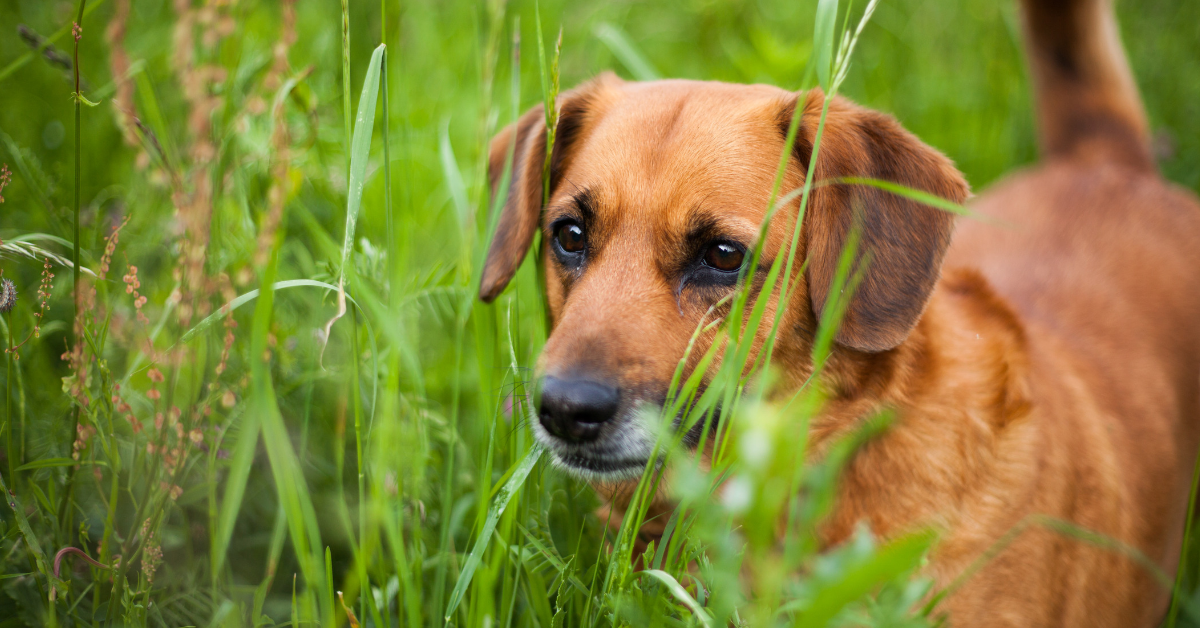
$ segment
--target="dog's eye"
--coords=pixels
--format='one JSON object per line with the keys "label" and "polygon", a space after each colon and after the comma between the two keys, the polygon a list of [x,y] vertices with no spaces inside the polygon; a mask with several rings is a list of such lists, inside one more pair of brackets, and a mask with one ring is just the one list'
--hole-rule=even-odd
{"label": "dog's eye", "polygon": [[555,237],[562,249],[569,253],[577,253],[583,251],[586,243],[586,239],[584,231],[582,227],[576,223],[572,222],[568,222],[559,226],[556,231]]}
{"label": "dog's eye", "polygon": [[739,270],[743,262],[744,256],[744,251],[733,244],[721,242],[710,246],[705,253],[703,260],[705,264],[720,271],[731,272]]}

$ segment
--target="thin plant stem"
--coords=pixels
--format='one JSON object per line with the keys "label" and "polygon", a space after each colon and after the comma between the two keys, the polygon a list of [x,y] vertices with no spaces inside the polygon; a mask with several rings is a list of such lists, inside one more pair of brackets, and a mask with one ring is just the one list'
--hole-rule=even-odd
{"label": "thin plant stem", "polygon": [[1190,545],[1197,498],[1198,487],[1200,487],[1200,455],[1197,455],[1194,465],[1189,497],[1187,514],[1179,557],[1166,624],[1167,628],[1175,628],[1179,609],[1179,597],[1188,565]]}
{"label": "thin plant stem", "polygon": [[[81,339],[75,326],[83,326],[80,317],[81,285],[80,261],[81,151],[81,114],[82,98],[80,90],[79,55],[79,44],[82,34],[82,24],[87,0],[80,0],[76,22],[77,31],[74,35],[73,57],[74,101],[74,173],[72,263],[73,291],[73,323],[71,327],[71,351],[78,350],[82,352]],[[61,529],[64,534],[70,534],[72,515],[71,504],[74,482],[75,467],[69,467],[66,474],[66,484],[59,510]],[[81,408],[77,401],[73,399],[71,426],[67,436],[72,443],[77,436]],[[82,386],[82,381],[75,384]]]}
{"label": "thin plant stem", "polygon": [[14,463],[14,451],[12,437],[14,423],[13,421],[12,400],[14,396],[13,385],[14,377],[13,350],[13,337],[11,313],[6,314],[7,323],[5,331],[7,348],[5,352],[6,358],[6,416],[4,426],[5,451],[8,469],[8,483],[13,486],[17,486]]}

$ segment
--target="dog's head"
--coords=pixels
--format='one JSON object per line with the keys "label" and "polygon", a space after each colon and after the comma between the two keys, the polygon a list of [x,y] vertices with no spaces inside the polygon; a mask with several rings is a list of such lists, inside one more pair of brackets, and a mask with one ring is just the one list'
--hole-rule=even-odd
{"label": "dog's head", "polygon": [[[511,183],[482,275],[480,298],[491,302],[512,278],[539,228],[553,330],[538,364],[541,392],[540,420],[533,429],[561,465],[592,479],[622,479],[642,470],[655,442],[641,411],[662,404],[679,360],[688,352],[690,371],[716,333],[701,334],[690,354],[686,347],[701,323],[728,313],[728,305],[715,306],[734,291],[765,214],[794,108],[804,108],[781,190],[801,188],[814,150],[824,97],[819,89],[800,95],[772,87],[684,81],[628,83],[608,73],[559,97],[559,122],[550,161],[549,203],[542,205],[546,138],[543,109],[536,107],[494,138],[488,160],[494,190],[512,153]],[[952,215],[872,187],[838,184],[815,188],[803,218],[791,295],[776,340],[776,361],[784,372],[783,387],[794,386],[812,367],[807,354],[831,289],[841,251],[856,221],[860,221],[860,251],[869,257],[865,275],[851,300],[835,340],[846,351],[877,353],[896,348],[914,327],[934,286],[953,227]],[[817,155],[814,181],[853,176],[888,180],[958,202],[967,196],[967,184],[949,161],[906,131],[893,119],[836,97],[830,104]],[[787,254],[799,208],[795,199],[776,214],[769,228],[758,267],[744,273],[753,291],[759,289],[775,256]],[[767,321],[778,306],[778,293],[769,300]]]}

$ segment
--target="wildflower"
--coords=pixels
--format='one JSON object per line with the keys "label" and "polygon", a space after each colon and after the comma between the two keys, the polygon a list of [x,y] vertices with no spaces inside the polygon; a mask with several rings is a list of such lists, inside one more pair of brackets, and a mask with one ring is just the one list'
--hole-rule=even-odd
{"label": "wildflower", "polygon": [[752,483],[747,477],[739,475],[727,483],[721,495],[721,501],[727,510],[734,514],[739,514],[744,512],[752,505],[754,488]]}
{"label": "wildflower", "polygon": [[2,195],[4,188],[11,183],[12,174],[6,163],[0,169],[0,203],[4,203],[4,199]]}
{"label": "wildflower", "polygon": [[83,30],[81,26],[77,23],[73,21],[72,28],[72,34],[75,42],[79,42],[81,39]]}
{"label": "wildflower", "polygon": [[137,276],[137,266],[131,265],[128,272],[123,278],[124,282],[127,284],[126,291],[128,293],[133,293],[141,286]]}
{"label": "wildflower", "polygon": [[216,375],[221,375],[226,368],[231,348],[235,338],[233,330],[237,325],[235,320],[233,319],[231,310],[227,310],[225,323],[226,331],[223,348],[219,362],[215,369]]}
{"label": "wildflower", "polygon": [[51,271],[52,267],[50,263],[50,259],[47,256],[44,260],[43,269],[37,295],[39,303],[39,310],[33,314],[36,318],[33,336],[40,338],[40,331],[41,323],[48,308],[53,279],[55,275]]}
{"label": "wildflower", "polygon": [[144,324],[148,324],[149,322],[142,309],[147,300],[145,297],[138,292],[141,284],[137,274],[138,270],[136,265],[128,265],[128,272],[124,275],[123,280],[126,285],[126,292],[133,295],[136,314],[138,321]]}
{"label": "wildflower", "polygon": [[0,279],[0,313],[8,313],[15,305],[17,298],[17,293],[15,285],[10,279]]}
{"label": "wildflower", "polygon": [[96,433],[96,428],[90,425],[77,424],[77,437],[73,445],[73,449],[72,458],[77,461],[80,459],[81,452],[86,446],[91,437]]}
{"label": "wildflower", "polygon": [[134,132],[135,123],[134,82],[128,77],[130,65],[129,57],[124,46],[131,6],[130,0],[118,0],[112,14],[106,32],[110,52],[109,56],[110,74],[117,81],[115,92],[111,100],[118,124],[126,144],[138,151],[137,158],[140,171],[144,169],[149,160],[146,152],[141,149],[141,143]]}
{"label": "wildflower", "polygon": [[152,368],[147,371],[147,376],[152,382],[156,383],[160,383],[164,381],[164,377],[161,372],[156,368]]}
{"label": "wildflower", "polygon": [[148,583],[152,583],[156,571],[162,560],[162,553],[161,546],[156,542],[155,535],[149,531],[150,520],[148,518],[142,527],[142,532],[146,539],[142,560],[142,568]]}
{"label": "wildflower", "polygon": [[[105,250],[101,258],[98,279],[103,281],[110,267],[111,260],[117,246],[121,229],[129,222],[129,215],[127,215],[120,224],[114,226],[110,235],[106,240]],[[134,266],[132,270],[137,271]],[[133,279],[136,281],[136,274]]]}

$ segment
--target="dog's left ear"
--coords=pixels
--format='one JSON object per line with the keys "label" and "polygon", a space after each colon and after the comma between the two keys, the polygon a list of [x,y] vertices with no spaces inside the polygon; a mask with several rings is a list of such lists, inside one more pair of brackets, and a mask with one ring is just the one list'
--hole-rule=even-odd
{"label": "dog's left ear", "polygon": [[[960,204],[970,193],[966,181],[948,158],[920,141],[890,116],[863,108],[837,96],[831,102],[821,137],[813,179],[814,187],[804,221],[808,251],[807,282],[812,310],[819,319],[826,305],[844,245],[856,220],[861,225],[858,259],[869,256],[866,272],[852,297],[836,337],[838,344],[862,351],[877,352],[894,348],[907,337],[922,313],[939,276],[942,259],[952,237],[954,215],[870,185],[830,184],[831,180],[849,177],[880,179],[922,191]],[[803,100],[804,107],[794,153],[805,169],[809,168],[825,95],[815,88]],[[789,122],[794,108],[788,107],[784,114]]]}
{"label": "dog's left ear", "polygon": [[[546,126],[543,106],[537,106],[526,112],[516,123],[505,128],[491,141],[488,164],[489,186],[493,195],[497,193],[510,152],[512,156],[511,180],[484,266],[479,295],[484,302],[491,302],[501,293],[518,269],[537,229],[542,208],[544,162],[546,154]],[[600,114],[602,95],[605,89],[622,81],[609,71],[560,96],[558,102],[559,114],[550,166],[550,190],[552,195],[569,164],[573,149]]]}

